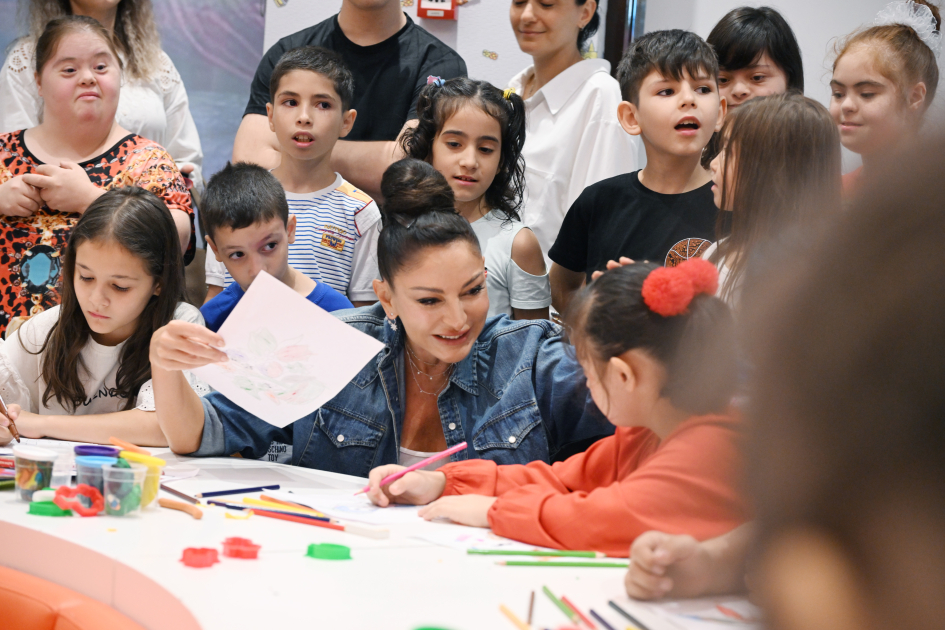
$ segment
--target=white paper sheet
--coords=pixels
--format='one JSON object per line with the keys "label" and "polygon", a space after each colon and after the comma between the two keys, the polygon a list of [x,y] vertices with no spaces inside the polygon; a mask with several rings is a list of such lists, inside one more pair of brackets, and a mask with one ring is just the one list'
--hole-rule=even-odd
{"label": "white paper sheet", "polygon": [[333,518],[377,525],[384,525],[408,523],[421,523],[425,521],[417,514],[420,506],[395,505],[385,508],[377,507],[364,495],[353,496],[353,492],[349,490],[341,491],[325,491],[313,493],[292,493],[283,491],[267,492],[267,494],[281,500],[298,503],[319,511]]}
{"label": "white paper sheet", "polygon": [[340,321],[265,272],[261,272],[218,331],[225,341],[229,361],[192,370],[202,379],[242,408],[265,421],[281,428],[313,412],[337,394],[383,347],[382,343]]}
{"label": "white paper sheet", "polygon": [[546,548],[537,547],[499,536],[495,534],[489,528],[468,527],[459,525],[452,525],[415,534],[411,537],[438,545],[464,551],[471,549],[486,550],[522,551],[547,550]]}

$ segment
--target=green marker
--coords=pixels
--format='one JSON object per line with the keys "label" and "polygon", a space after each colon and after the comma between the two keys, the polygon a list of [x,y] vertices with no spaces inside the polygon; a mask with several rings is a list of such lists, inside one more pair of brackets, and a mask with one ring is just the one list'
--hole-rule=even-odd
{"label": "green marker", "polygon": [[[568,618],[571,622],[577,624],[579,620],[572,610],[561,601],[549,590],[547,586],[543,586],[542,589],[546,595]],[[533,563],[536,564],[545,564],[543,563]]]}
{"label": "green marker", "polygon": [[587,567],[620,568],[627,569],[630,563],[610,562],[571,562],[563,561],[559,562],[553,561],[501,561],[496,564],[507,566],[521,566],[544,567]]}
{"label": "green marker", "polygon": [[534,550],[482,550],[472,548],[467,550],[467,554],[480,555],[512,555],[527,556],[550,557],[570,557],[593,558],[601,558],[606,557],[604,553],[591,551],[568,551],[550,550],[546,551]]}

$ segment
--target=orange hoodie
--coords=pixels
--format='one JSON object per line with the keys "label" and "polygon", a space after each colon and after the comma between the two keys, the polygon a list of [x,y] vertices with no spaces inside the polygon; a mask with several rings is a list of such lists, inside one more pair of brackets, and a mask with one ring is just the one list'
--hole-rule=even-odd
{"label": "orange hoodie", "polygon": [[616,433],[593,444],[587,451],[551,465],[538,461],[523,465],[499,465],[487,460],[471,460],[449,464],[438,469],[447,477],[444,495],[477,494],[498,497],[487,515],[495,534],[550,548],[602,551],[612,556],[627,557],[632,540],[644,532],[653,529],[676,534],[688,534],[702,541],[730,531],[746,520],[745,508],[735,486],[740,473],[739,431],[737,423],[728,416],[695,416],[680,424],[662,443],[652,431],[644,428],[617,428]]}

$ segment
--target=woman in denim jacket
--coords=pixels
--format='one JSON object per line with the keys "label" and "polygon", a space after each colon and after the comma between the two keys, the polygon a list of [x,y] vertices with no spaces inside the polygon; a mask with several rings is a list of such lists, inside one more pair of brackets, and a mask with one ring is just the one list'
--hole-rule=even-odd
{"label": "woman in denim jacket", "polygon": [[214,346],[223,346],[222,338],[208,330],[176,322],[155,333],[151,354],[158,419],[173,451],[198,456],[240,455],[250,458],[262,457],[273,440],[293,445],[292,464],[365,477],[372,468],[387,463],[411,464],[427,455],[466,441],[470,447],[452,456],[451,461],[482,457],[503,464],[562,460],[614,431],[590,399],[582,370],[556,325],[548,321],[513,321],[504,316],[486,319],[489,304],[480,244],[468,223],[454,211],[453,192],[443,177],[425,162],[407,159],[390,166],[381,185],[386,201],[378,247],[378,263],[382,280],[375,280],[378,305],[336,313],[343,321],[386,344],[383,350],[336,396],[317,411],[282,429],[264,422],[215,392],[199,400],[189,387],[181,387],[181,370],[226,359]]}

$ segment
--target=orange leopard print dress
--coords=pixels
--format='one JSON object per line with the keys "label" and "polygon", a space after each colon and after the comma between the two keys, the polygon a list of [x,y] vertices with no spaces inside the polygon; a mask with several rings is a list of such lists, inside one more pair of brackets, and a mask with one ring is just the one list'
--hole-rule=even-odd
{"label": "orange leopard print dress", "polygon": [[[2,308],[0,315],[0,335],[14,318],[33,316],[60,303],[61,277],[61,253],[80,214],[59,212],[44,206],[31,217],[0,216],[0,301]],[[170,209],[182,210],[190,215],[193,235],[193,211],[190,195],[173,160],[159,144],[130,133],[102,155],[81,163],[92,183],[106,190],[132,185],[144,188],[161,198]],[[19,175],[34,172],[41,162],[31,154],[24,142],[24,130],[0,135],[0,185]],[[195,242],[193,236],[185,256],[185,261],[193,257]]]}

